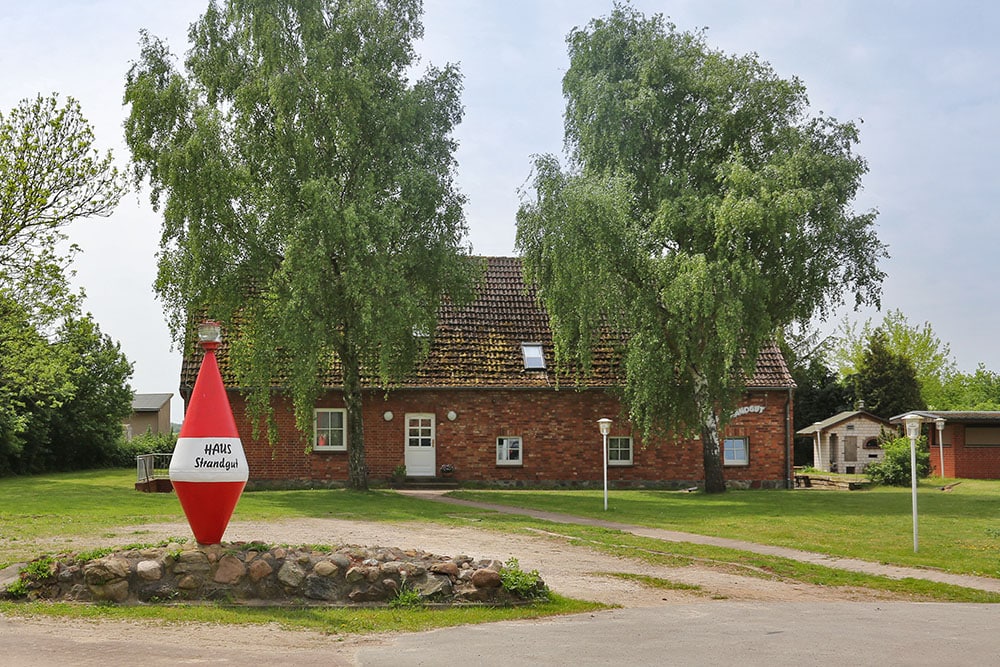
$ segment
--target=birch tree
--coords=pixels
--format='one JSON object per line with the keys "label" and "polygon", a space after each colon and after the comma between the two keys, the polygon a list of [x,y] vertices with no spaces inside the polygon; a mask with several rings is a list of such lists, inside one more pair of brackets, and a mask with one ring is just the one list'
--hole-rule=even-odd
{"label": "birch tree", "polygon": [[145,33],[139,58],[127,75],[124,101],[131,107],[125,128],[137,183],[149,183],[152,201],[164,214],[157,287],[179,340],[188,314],[200,310],[229,323],[239,314],[240,336],[231,340],[230,354],[240,385],[248,389],[255,414],[267,414],[275,382],[292,397],[299,429],[311,432],[315,400],[330,382],[343,389],[347,416],[350,485],[356,489],[367,487],[362,416],[362,386],[366,380],[387,385],[404,375],[428,343],[414,332],[433,331],[438,305],[446,295],[460,301],[471,289],[475,276],[465,248],[464,199],[453,184],[455,142],[450,133],[461,117],[461,78],[456,66],[428,67],[414,82],[409,78],[416,59],[413,43],[422,36],[420,0],[232,0],[211,4],[190,30],[190,49],[181,72],[166,44]]}
{"label": "birch tree", "polygon": [[805,87],[797,78],[783,79],[756,55],[732,56],[708,47],[702,33],[682,32],[658,15],[648,18],[627,5],[616,5],[611,14],[572,31],[567,38],[570,64],[564,77],[566,168],[551,154],[535,158],[532,180],[518,214],[518,247],[553,321],[557,357],[566,368],[587,367],[589,351],[606,326],[628,333],[623,355],[624,397],[632,421],[646,433],[676,438],[701,435],[706,492],[725,490],[718,436],[753,370],[760,348],[789,322],[827,314],[850,293],[856,305],[878,302],[883,274],[877,263],[887,252],[874,231],[875,212],[854,212],[852,205],[868,167],[855,152],[858,127],[823,116],[809,117]]}

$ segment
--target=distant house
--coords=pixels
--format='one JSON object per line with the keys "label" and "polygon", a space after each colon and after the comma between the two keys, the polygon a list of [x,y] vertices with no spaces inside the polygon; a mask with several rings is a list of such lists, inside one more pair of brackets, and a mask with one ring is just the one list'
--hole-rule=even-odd
{"label": "distant house", "polygon": [[141,394],[135,393],[133,397],[132,406],[132,413],[125,425],[126,438],[130,440],[135,436],[144,434],[148,432],[155,434],[171,432],[170,409],[170,403],[173,393],[151,394]]}
{"label": "distant house", "polygon": [[[943,458],[944,477],[978,479],[1000,479],[1000,411],[911,411],[923,417],[923,432],[927,437],[930,449],[931,476],[941,476]],[[944,420],[940,440],[936,424],[937,418]],[[902,424],[903,413],[891,418],[892,424]]]}
{"label": "distant house", "polygon": [[[697,440],[644,443],[628,420],[614,390],[619,383],[615,351],[609,346],[594,350],[593,373],[580,381],[556,375],[548,315],[538,304],[534,290],[524,283],[518,258],[488,257],[477,300],[462,308],[443,305],[428,357],[404,384],[388,391],[369,381],[364,394],[363,418],[369,479],[376,483],[389,480],[395,468],[405,466],[408,477],[434,478],[444,474],[463,483],[499,486],[594,487],[602,482],[602,440],[596,420],[606,417],[614,420],[608,444],[608,480],[614,487],[693,486],[703,482],[702,444]],[[246,399],[234,386],[225,337],[217,357],[249,463],[251,484],[341,485],[348,479],[347,424],[338,368],[332,368],[325,379],[331,388],[315,405],[313,431],[302,435],[295,427],[290,401],[278,391],[272,397],[277,429],[276,443],[255,434],[246,412]],[[721,440],[726,479],[732,486],[786,488],[791,476],[792,408],[794,382],[777,346],[762,349],[753,377]],[[181,377],[181,395],[188,403],[203,353],[197,349],[185,355]]]}
{"label": "distant house", "polygon": [[813,437],[813,466],[825,472],[860,473],[869,465],[882,459],[884,453],[877,440],[882,431],[891,428],[890,421],[863,410],[842,412],[827,419],[813,424],[796,432],[797,436]]}

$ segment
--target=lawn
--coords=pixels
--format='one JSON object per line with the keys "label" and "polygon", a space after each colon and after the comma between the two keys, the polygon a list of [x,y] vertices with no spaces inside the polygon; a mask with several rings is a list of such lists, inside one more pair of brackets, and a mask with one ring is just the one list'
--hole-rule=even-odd
{"label": "lawn", "polygon": [[[453,494],[461,498],[543,509],[628,523],[755,541],[896,564],[937,567],[956,572],[1000,576],[1000,483],[964,480],[947,493],[938,490],[939,482],[923,482],[920,488],[921,546],[918,555],[912,552],[909,489],[878,488],[866,491],[733,491],[718,495],[664,491],[611,491],[608,513],[603,511],[600,490],[520,491],[460,491]],[[999,596],[920,581],[892,580],[727,549],[687,543],[667,543],[600,528],[555,524],[530,518],[415,499],[384,490],[363,493],[337,489],[245,492],[232,519],[253,521],[308,517],[400,522],[427,521],[507,532],[539,530],[563,535],[569,541],[630,558],[677,566],[709,561],[726,570],[830,586],[867,587],[921,599],[998,602]],[[74,541],[93,544],[95,536],[144,544],[144,524],[185,521],[175,494],[143,494],[133,490],[132,470],[107,470],[29,477],[0,479],[0,567],[43,554],[74,550]],[[496,616],[484,612],[437,615],[429,611],[414,611],[409,620],[422,627],[489,620]],[[587,604],[558,598],[546,606],[510,615],[568,613],[587,609]],[[347,611],[328,612],[321,622],[333,625],[358,621]],[[86,614],[82,609],[32,605],[31,613]],[[373,628],[393,627],[395,615],[385,612]],[[180,616],[195,621],[200,613],[193,607]],[[308,623],[292,612],[289,627]],[[244,622],[259,622],[252,613],[236,614]],[[157,617],[168,620],[179,612],[165,611]],[[13,610],[6,602],[0,612]]]}
{"label": "lawn", "polygon": [[717,495],[668,491],[610,491],[608,512],[603,511],[602,490],[516,491],[459,491],[455,497],[605,519],[613,521],[739,539],[893,564],[939,568],[951,572],[1000,577],[1000,481],[965,480],[945,493],[939,487],[958,480],[923,480],[918,487],[919,551],[913,553],[911,493],[909,488],[878,487],[863,491],[790,490],[732,491]]}

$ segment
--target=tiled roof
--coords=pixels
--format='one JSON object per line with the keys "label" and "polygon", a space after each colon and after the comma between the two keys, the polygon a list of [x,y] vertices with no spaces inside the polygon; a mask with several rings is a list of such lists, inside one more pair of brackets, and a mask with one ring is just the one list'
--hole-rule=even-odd
{"label": "tiled roof", "polygon": [[[402,386],[411,387],[472,387],[491,388],[508,387],[527,388],[553,386],[556,382],[551,332],[547,313],[538,303],[535,288],[526,285],[523,279],[520,259],[507,257],[484,257],[485,268],[476,300],[462,308],[443,304],[428,357]],[[795,385],[777,345],[768,345],[761,353],[755,374],[747,384],[753,388],[789,388]],[[594,350],[592,362],[592,373],[578,382],[584,386],[608,387],[618,383],[614,351],[609,343]],[[543,347],[547,371],[525,371],[521,343],[540,343]],[[181,386],[193,386],[202,352],[186,353],[182,369]],[[225,340],[216,356],[226,384],[233,384],[226,357]],[[340,386],[339,368],[334,367],[327,377],[330,386]],[[577,379],[559,378],[562,384],[577,384]],[[370,377],[366,384],[375,386]]]}

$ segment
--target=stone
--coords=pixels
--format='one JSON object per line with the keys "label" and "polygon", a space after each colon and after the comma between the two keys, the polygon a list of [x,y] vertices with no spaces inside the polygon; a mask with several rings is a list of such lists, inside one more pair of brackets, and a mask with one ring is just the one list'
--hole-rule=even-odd
{"label": "stone", "polygon": [[231,585],[235,585],[243,578],[246,573],[246,567],[240,559],[231,554],[226,554],[220,560],[213,578],[215,582]]}
{"label": "stone", "polygon": [[155,581],[161,579],[163,572],[163,568],[159,562],[155,560],[144,560],[137,563],[136,568],[136,572],[139,577],[148,581]]}
{"label": "stone", "polygon": [[173,567],[174,574],[202,573],[207,573],[211,568],[208,557],[204,552],[197,550],[188,550],[180,553],[176,563]]}
{"label": "stone", "polygon": [[339,568],[334,564],[326,559],[321,561],[317,562],[313,569],[313,573],[321,577],[330,577],[335,575],[339,572]]}
{"label": "stone", "polygon": [[[120,551],[80,565],[74,553],[55,556],[51,576],[45,582],[32,582],[27,600],[69,600],[81,602],[144,603],[156,604],[176,600],[252,601],[270,605],[282,605],[387,603],[404,588],[413,588],[422,597],[440,603],[483,602],[499,605],[516,601],[519,597],[503,590],[499,576],[500,560],[471,561],[466,555],[449,558],[414,549],[412,557],[404,557],[402,550],[378,547],[341,546],[333,553],[317,547],[273,548],[255,544],[253,555],[230,543],[182,551],[180,547],[139,548]],[[16,582],[21,564],[0,570],[0,581]]]}
{"label": "stone", "polygon": [[87,585],[94,600],[120,603],[125,602],[129,596],[130,589],[128,580],[121,579],[107,584],[95,584]]}
{"label": "stone", "polygon": [[248,568],[249,576],[252,582],[256,583],[262,579],[272,574],[274,568],[264,559],[258,558],[253,561]]}
{"label": "stone", "polygon": [[300,565],[296,562],[286,560],[278,572],[278,580],[287,587],[294,589],[300,587],[305,578],[306,574]]}
{"label": "stone", "polygon": [[345,571],[351,567],[351,560],[346,555],[339,553],[334,553],[329,556],[328,560],[337,566],[341,571]]}
{"label": "stone", "polygon": [[459,573],[459,568],[453,561],[445,561],[432,564],[429,569],[430,572],[438,574],[443,574],[453,578],[457,577]]}
{"label": "stone", "polygon": [[85,580],[88,585],[104,585],[127,577],[129,573],[129,564],[127,560],[123,558],[112,556],[106,556],[87,564],[84,569],[84,574]]}
{"label": "stone", "polygon": [[311,599],[330,601],[337,599],[339,590],[336,580],[329,577],[314,575],[310,575],[305,578],[304,595]]}
{"label": "stone", "polygon": [[501,579],[499,574],[496,570],[488,569],[482,569],[475,571],[471,578],[472,584],[477,588],[499,588],[501,585]]}
{"label": "stone", "polygon": [[414,588],[425,598],[431,598],[447,596],[451,594],[452,588],[450,577],[443,575],[430,575],[422,582],[414,583]]}

